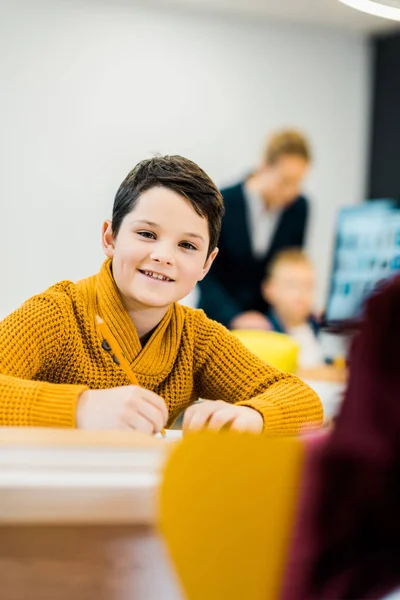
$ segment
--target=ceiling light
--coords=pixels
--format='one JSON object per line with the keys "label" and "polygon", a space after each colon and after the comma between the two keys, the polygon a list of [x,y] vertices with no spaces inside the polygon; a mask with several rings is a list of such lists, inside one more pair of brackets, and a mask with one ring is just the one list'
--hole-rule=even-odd
{"label": "ceiling light", "polygon": [[366,13],[380,17],[400,21],[400,0],[338,0],[342,3]]}

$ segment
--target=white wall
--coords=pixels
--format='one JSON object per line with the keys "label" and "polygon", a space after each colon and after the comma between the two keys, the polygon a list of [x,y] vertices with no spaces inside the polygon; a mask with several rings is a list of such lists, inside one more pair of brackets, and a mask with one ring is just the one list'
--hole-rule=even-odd
{"label": "white wall", "polygon": [[258,160],[265,133],[272,128],[294,124],[309,132],[317,158],[307,186],[313,201],[313,220],[308,243],[321,278],[319,302],[323,300],[327,283],[334,221],[337,207],[362,200],[364,192],[369,95],[369,50],[365,40],[347,34],[194,15],[141,8],[126,2],[83,0],[0,0],[0,75],[4,92],[0,95],[0,184],[1,224],[0,249],[2,258],[0,318],[31,295],[64,278],[75,280],[96,272],[101,264],[100,228],[103,219],[110,216],[114,194],[121,180],[137,161],[155,152],[183,154],[198,162],[220,185],[239,177]]}

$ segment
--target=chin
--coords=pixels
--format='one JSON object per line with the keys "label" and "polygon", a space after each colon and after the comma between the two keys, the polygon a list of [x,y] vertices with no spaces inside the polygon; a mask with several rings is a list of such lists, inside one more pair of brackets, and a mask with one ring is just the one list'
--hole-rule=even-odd
{"label": "chin", "polygon": [[164,298],[156,297],[152,295],[150,296],[145,294],[141,295],[136,294],[132,296],[135,301],[140,304],[149,308],[161,308],[172,305],[176,300],[173,298]]}
{"label": "chin", "polygon": [[171,300],[163,300],[157,299],[159,300],[144,298],[139,298],[137,301],[142,305],[147,307],[150,308],[162,308],[169,307],[175,301]]}

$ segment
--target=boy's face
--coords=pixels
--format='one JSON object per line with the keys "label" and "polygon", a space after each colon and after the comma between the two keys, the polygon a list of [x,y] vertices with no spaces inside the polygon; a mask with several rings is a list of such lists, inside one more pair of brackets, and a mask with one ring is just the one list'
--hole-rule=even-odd
{"label": "boy's face", "polygon": [[103,227],[103,245],[106,255],[112,258],[113,277],[128,309],[159,308],[166,307],[186,296],[207,273],[218,251],[216,248],[207,259],[209,240],[208,221],[195,212],[188,200],[170,189],[162,187],[154,187],[143,193],[133,209],[123,220],[116,238],[112,235],[111,224],[108,220]]}
{"label": "boy's face", "polygon": [[265,298],[280,315],[293,325],[298,325],[305,322],[312,312],[315,288],[315,274],[312,266],[306,263],[290,264],[283,264],[277,266],[274,273],[264,285],[263,290]]}
{"label": "boy's face", "polygon": [[288,154],[281,156],[273,165],[264,165],[261,171],[263,179],[263,189],[262,194],[269,207],[275,209],[282,209],[291,203],[300,193],[302,183],[307,173],[309,165],[307,161],[301,156]]}

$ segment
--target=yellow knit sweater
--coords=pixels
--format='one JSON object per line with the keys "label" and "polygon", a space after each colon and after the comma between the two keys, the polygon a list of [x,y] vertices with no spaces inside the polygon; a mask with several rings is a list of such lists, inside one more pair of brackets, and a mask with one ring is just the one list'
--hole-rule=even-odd
{"label": "yellow knit sweater", "polygon": [[141,386],[157,393],[165,399],[169,412],[169,426],[196,398],[219,399],[257,409],[263,416],[266,431],[294,433],[304,424],[321,424],[323,412],[320,401],[314,392],[294,376],[283,373],[269,366],[250,353],[227,329],[206,317],[204,312],[176,304],[172,305],[143,348],[113,280],[110,261],[106,260],[99,274],[75,283],[63,281],[29,300],[0,323],[0,425],[55,426],[74,427],[77,398],[84,390],[110,388],[130,384],[128,377],[102,344],[103,340],[96,323],[96,311],[105,320]]}

